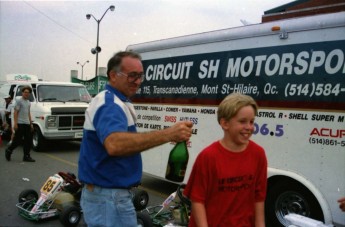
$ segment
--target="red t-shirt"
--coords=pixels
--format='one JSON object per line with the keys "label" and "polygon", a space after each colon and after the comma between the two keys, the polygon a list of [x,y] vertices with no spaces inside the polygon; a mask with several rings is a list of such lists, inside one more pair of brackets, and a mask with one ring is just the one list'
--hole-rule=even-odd
{"label": "red t-shirt", "polygon": [[[264,201],[266,196],[267,178],[267,159],[263,148],[252,141],[250,141],[247,147],[244,151],[238,153],[227,150],[217,141],[204,149],[198,156],[195,162],[187,185],[183,193],[193,201],[203,203],[205,206],[208,224],[211,227],[250,227],[255,226],[255,203]],[[189,227],[196,226],[193,216],[190,219]]]}

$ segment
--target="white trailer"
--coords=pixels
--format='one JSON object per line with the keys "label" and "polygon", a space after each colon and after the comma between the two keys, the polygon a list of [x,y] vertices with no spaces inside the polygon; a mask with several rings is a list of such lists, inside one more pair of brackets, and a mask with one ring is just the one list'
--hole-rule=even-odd
{"label": "white trailer", "polygon": [[[168,127],[177,121],[190,120],[194,122],[193,135],[188,143],[189,153],[189,160],[184,181],[187,181],[196,157],[203,148],[223,135],[216,119],[217,106],[224,97],[233,92],[239,92],[250,95],[259,103],[260,110],[256,119],[254,135],[252,139],[264,147],[268,158],[268,188],[266,204],[266,214],[267,226],[275,227],[288,225],[283,216],[290,213],[295,213],[338,226],[345,226],[345,216],[338,207],[337,199],[345,196],[345,30],[345,12],[335,13],[284,20],[208,32],[128,46],[127,50],[134,50],[142,55],[145,72],[145,79],[134,100],[137,113],[137,127],[141,132]],[[170,150],[174,144],[166,144],[143,153],[144,172],[164,180]]]}

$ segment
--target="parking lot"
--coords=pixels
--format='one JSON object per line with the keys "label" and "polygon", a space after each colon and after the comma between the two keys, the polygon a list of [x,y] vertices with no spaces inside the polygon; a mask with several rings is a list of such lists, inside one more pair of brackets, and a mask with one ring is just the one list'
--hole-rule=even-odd
{"label": "parking lot", "polygon": [[[52,142],[44,152],[36,152],[32,151],[31,155],[37,161],[33,163],[22,162],[23,151],[21,147],[17,148],[12,155],[12,159],[10,162],[6,161],[4,153],[7,141],[4,141],[0,149],[0,179],[1,183],[0,204],[0,226],[63,226],[57,218],[50,219],[38,222],[28,221],[18,215],[18,211],[15,205],[18,201],[19,194],[25,189],[35,189],[38,193],[41,187],[48,177],[60,171],[71,172],[77,175],[77,167],[80,142]],[[144,175],[142,180],[142,184],[141,188],[147,191],[149,195],[149,205],[159,205],[171,193],[176,190],[177,185],[169,183]],[[82,218],[78,226],[86,226]]]}

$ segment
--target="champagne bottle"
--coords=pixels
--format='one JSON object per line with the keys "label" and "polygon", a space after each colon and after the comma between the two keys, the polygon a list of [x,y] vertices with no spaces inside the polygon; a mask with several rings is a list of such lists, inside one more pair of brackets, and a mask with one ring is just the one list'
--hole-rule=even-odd
{"label": "champagne bottle", "polygon": [[170,152],[165,178],[172,181],[178,182],[182,182],[184,179],[185,173],[187,166],[189,158],[189,156],[186,141],[181,142],[177,143],[176,144]]}

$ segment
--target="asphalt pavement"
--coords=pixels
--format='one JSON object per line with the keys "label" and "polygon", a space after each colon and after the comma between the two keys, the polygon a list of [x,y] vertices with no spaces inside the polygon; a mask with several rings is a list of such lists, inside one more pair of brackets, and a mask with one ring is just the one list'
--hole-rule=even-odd
{"label": "asphalt pavement", "polygon": [[[18,201],[18,197],[21,192],[26,189],[33,189],[39,192],[40,188],[44,184],[48,177],[60,171],[73,173],[77,175],[77,167],[79,152],[80,142],[51,142],[43,152],[37,152],[31,151],[31,156],[37,161],[32,163],[22,161],[23,155],[22,147],[16,148],[12,155],[11,162],[6,161],[5,156],[6,141],[4,141],[0,148],[0,180],[1,184],[0,191],[0,227],[10,227],[19,226],[23,227],[30,226],[58,227],[63,226],[57,218],[50,219],[37,222],[27,220],[18,215],[18,211],[15,205]],[[140,188],[146,190],[149,195],[149,206],[161,204],[168,195],[176,190],[177,185],[153,178],[144,174]],[[86,226],[82,218],[78,226]]]}

